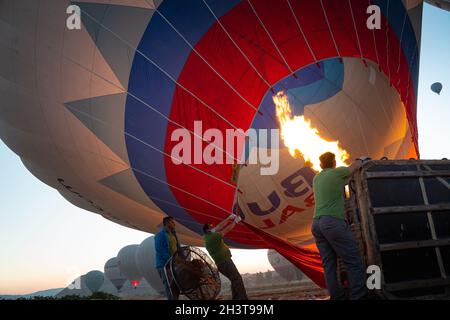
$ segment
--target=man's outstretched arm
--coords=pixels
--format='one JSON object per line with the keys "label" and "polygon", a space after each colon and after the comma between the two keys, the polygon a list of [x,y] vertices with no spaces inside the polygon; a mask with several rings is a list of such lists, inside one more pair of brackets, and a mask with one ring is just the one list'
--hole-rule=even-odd
{"label": "man's outstretched arm", "polygon": [[221,233],[222,233],[223,236],[233,229],[237,224],[236,220],[233,220],[232,222],[223,229]]}
{"label": "man's outstretched arm", "polygon": [[362,164],[363,163],[361,159],[358,159],[354,162],[348,167],[350,172],[349,176],[350,176],[355,172],[361,168]]}
{"label": "man's outstretched arm", "polygon": [[[229,224],[225,226],[222,230],[219,231],[219,233],[223,236],[233,229],[241,220],[241,217],[235,215],[233,220],[229,221]],[[216,231],[217,233],[217,230]]]}
{"label": "man's outstretched arm", "polygon": [[231,223],[232,219],[235,219],[236,216],[233,214],[231,214],[231,215],[221,222],[216,226],[213,228],[215,232],[221,232],[227,225],[227,224]]}
{"label": "man's outstretched arm", "polygon": [[361,168],[364,163],[365,162],[371,160],[371,158],[366,156],[364,156],[355,160],[349,168],[350,172],[350,176],[351,175],[355,172]]}

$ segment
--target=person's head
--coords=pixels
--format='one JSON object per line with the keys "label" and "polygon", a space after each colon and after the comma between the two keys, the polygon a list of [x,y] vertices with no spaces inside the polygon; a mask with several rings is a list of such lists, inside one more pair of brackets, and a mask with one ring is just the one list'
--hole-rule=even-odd
{"label": "person's head", "polygon": [[330,152],[326,152],[319,157],[321,169],[335,168],[336,167],[336,163],[335,154],[334,154]]}
{"label": "person's head", "polygon": [[210,233],[213,228],[213,225],[211,223],[207,223],[203,225],[203,230],[204,234],[206,234]]}
{"label": "person's head", "polygon": [[175,230],[175,221],[173,217],[168,216],[168,217],[163,218],[163,225],[166,230],[173,231]]}

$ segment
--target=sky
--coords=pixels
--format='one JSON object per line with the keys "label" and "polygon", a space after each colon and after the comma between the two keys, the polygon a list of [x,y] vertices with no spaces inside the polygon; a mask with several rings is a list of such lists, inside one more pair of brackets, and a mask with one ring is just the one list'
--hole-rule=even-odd
{"label": "sky", "polygon": [[[119,250],[126,245],[141,243],[149,234],[120,226],[105,219],[100,216],[75,207],[61,197],[57,191],[42,183],[24,168],[20,160],[4,143],[0,142],[0,294],[24,294],[52,288],[64,287],[78,276],[94,269],[103,270],[104,263],[110,258],[116,256]],[[418,110],[419,141],[422,159],[431,159],[450,158],[450,52],[450,13],[427,5],[424,10]],[[266,271],[272,268],[268,262],[266,250],[232,250],[235,263],[242,273],[249,272]],[[444,84],[444,89],[440,96],[431,92],[430,87],[436,80]]]}

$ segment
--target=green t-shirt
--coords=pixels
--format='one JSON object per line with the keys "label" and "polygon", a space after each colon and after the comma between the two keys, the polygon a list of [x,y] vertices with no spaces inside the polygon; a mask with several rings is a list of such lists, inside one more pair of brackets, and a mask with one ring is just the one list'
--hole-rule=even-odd
{"label": "green t-shirt", "polygon": [[177,250],[177,241],[175,237],[172,232],[167,232],[169,240],[169,249],[170,255],[174,255]]}
{"label": "green t-shirt", "polygon": [[342,219],[345,219],[344,194],[345,179],[351,174],[349,168],[345,167],[341,167],[325,169],[317,175],[316,175],[313,181],[313,185],[315,200],[315,204],[314,219],[315,219],[321,216],[331,216]]}
{"label": "green t-shirt", "polygon": [[218,265],[232,257],[231,256],[231,252],[228,246],[224,243],[222,235],[219,233],[212,232],[204,235],[205,246],[208,252],[215,262],[217,266]]}

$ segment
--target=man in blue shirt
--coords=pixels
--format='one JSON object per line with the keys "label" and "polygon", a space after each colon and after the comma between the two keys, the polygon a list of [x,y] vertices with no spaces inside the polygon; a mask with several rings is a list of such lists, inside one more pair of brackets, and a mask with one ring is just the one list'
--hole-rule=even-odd
{"label": "man in blue shirt", "polygon": [[171,217],[165,217],[163,220],[163,226],[160,232],[156,234],[154,239],[155,241],[156,265],[155,266],[162,281],[165,289],[166,296],[168,300],[178,300],[179,296],[179,290],[177,286],[169,284],[164,270],[165,266],[175,252],[179,249],[180,245],[176,234],[175,227],[175,220]]}

